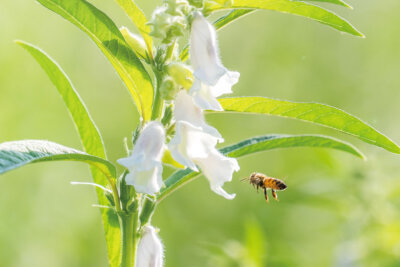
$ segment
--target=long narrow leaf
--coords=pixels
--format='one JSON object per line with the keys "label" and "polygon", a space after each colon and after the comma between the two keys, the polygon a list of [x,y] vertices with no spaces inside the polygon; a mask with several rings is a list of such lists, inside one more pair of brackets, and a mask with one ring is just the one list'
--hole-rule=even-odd
{"label": "long narrow leaf", "polygon": [[5,173],[6,172],[28,164],[47,161],[78,161],[87,163],[99,169],[101,172],[110,177],[115,177],[116,173],[116,169],[112,163],[104,159],[90,155],[84,152],[58,144],[53,142],[41,140],[25,140],[21,141],[16,141],[1,143],[0,146],[0,174]]}
{"label": "long narrow leaf", "polygon": [[219,18],[213,23],[216,29],[220,29],[232,22],[243,16],[253,12],[257,9],[235,9],[233,10],[232,10],[227,14]]}
{"label": "long narrow leaf", "polygon": [[[361,158],[364,158],[363,154],[353,146],[345,142],[327,136],[311,135],[300,135],[296,136],[290,135],[266,135],[268,136],[255,137],[221,149],[220,151],[227,156],[237,158],[264,151],[281,148],[304,147],[311,147],[330,148],[349,153]],[[172,192],[179,188],[199,175],[201,174],[188,169],[177,171],[168,178],[165,182],[165,188],[160,193],[158,197],[159,202]]]}
{"label": "long narrow leaf", "polygon": [[[341,0],[303,0],[306,2],[324,2],[334,4],[345,7],[349,8],[353,8],[350,5],[345,2]],[[302,0],[298,0],[296,1],[300,1]],[[297,0],[293,0],[295,1]]]}
{"label": "long narrow leaf", "polygon": [[121,7],[129,17],[139,30],[146,44],[149,54],[150,57],[153,58],[153,42],[151,37],[149,34],[151,30],[150,26],[146,24],[148,23],[148,22],[146,17],[142,10],[138,7],[134,0],[116,0],[116,1]]}
{"label": "long narrow leaf", "polygon": [[[106,159],[106,154],[101,136],[96,126],[88,112],[83,102],[70,81],[58,64],[40,49],[30,44],[19,41],[17,43],[27,50],[36,60],[41,66],[48,76],[62,97],[71,115],[79,134],[81,141],[86,152],[95,156]],[[116,215],[101,208],[101,211],[108,249],[109,262],[112,267],[118,266],[120,253],[120,231],[117,225],[109,223],[117,220]],[[95,183],[104,186],[108,184],[106,177],[97,168],[91,168],[92,177]],[[99,205],[108,205],[108,201],[102,191],[98,189],[96,189]]]}
{"label": "long narrow leaf", "polygon": [[239,112],[277,116],[292,118],[310,122],[332,128],[357,137],[364,142],[378,146],[394,153],[400,153],[400,147],[387,137],[369,125],[357,118],[339,109],[327,105],[316,103],[300,103],[278,100],[262,97],[238,97],[236,98],[227,98],[219,99],[219,101],[226,112]]}
{"label": "long narrow leaf", "polygon": [[233,0],[231,5],[213,5],[205,9],[205,13],[210,13],[216,11],[226,9],[241,9],[245,8],[254,9],[263,9],[277,11],[301,16],[309,18],[317,21],[323,24],[327,25],[340,31],[348,33],[357,36],[363,37],[364,35],[354,28],[349,22],[342,18],[332,12],[320,7],[307,3],[301,1],[281,0]]}
{"label": "long narrow leaf", "polygon": [[138,58],[128,45],[117,27],[111,19],[104,13],[85,0],[37,0],[39,3],[63,17],[75,25],[87,34],[97,45],[109,60],[122,79],[129,90],[136,104],[139,111],[145,120],[150,119],[153,96],[153,89],[150,78],[144,67]]}

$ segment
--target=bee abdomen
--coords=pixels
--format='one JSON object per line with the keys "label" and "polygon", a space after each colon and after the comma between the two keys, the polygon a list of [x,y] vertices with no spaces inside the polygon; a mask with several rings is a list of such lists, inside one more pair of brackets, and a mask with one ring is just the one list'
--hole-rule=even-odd
{"label": "bee abdomen", "polygon": [[286,184],[282,181],[278,179],[274,178],[267,178],[266,180],[265,178],[264,185],[265,187],[270,188],[276,190],[283,190],[287,188]]}

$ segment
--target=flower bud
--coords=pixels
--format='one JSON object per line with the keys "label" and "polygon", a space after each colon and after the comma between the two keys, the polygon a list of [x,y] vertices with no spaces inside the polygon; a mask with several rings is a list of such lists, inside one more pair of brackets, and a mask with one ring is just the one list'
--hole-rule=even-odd
{"label": "flower bud", "polygon": [[182,63],[179,63],[175,62],[170,64],[167,67],[167,72],[175,81],[178,84],[187,90],[191,88],[193,83],[193,77],[192,70],[186,65]]}
{"label": "flower bud", "polygon": [[162,43],[169,44],[178,37],[183,36],[187,27],[187,20],[185,16],[181,16],[184,14],[175,15],[171,15],[169,11],[168,7],[164,6],[165,7],[158,8],[153,14],[152,20],[148,23],[152,28],[150,35],[161,39]]}
{"label": "flower bud", "polygon": [[176,15],[181,16],[187,15],[191,10],[191,8],[187,0],[164,0],[164,1],[168,6],[167,12],[172,15]]}
{"label": "flower bud", "polygon": [[202,8],[203,6],[203,0],[188,0],[190,4],[191,5],[198,8]]}
{"label": "flower bud", "polygon": [[172,100],[176,97],[175,96],[179,89],[179,87],[176,83],[173,78],[169,77],[165,77],[167,78],[164,78],[160,87],[160,89],[161,97],[166,100]]}
{"label": "flower bud", "polygon": [[135,52],[138,55],[143,58],[146,58],[147,52],[147,48],[145,42],[142,37],[136,34],[130,32],[128,28],[124,27],[122,27],[121,26],[120,31],[125,39],[129,45]]}
{"label": "flower bud", "polygon": [[138,244],[136,260],[136,267],[163,267],[163,259],[164,255],[163,249],[163,245],[161,241],[156,232],[155,228],[151,226],[144,226],[142,236]]}

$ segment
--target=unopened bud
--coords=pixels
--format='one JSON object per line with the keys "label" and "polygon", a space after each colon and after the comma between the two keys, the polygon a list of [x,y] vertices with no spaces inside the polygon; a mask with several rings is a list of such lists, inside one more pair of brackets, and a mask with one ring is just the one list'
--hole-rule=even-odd
{"label": "unopened bud", "polygon": [[193,75],[192,71],[187,65],[180,63],[175,62],[170,64],[167,67],[167,73],[174,79],[177,84],[188,90],[192,87],[193,81]]}
{"label": "unopened bud", "polygon": [[121,26],[120,31],[125,39],[129,45],[135,52],[138,55],[143,58],[146,58],[147,52],[147,48],[145,42],[142,37],[136,34],[130,32],[128,28],[124,27],[122,27]]}
{"label": "unopened bud", "polygon": [[198,8],[202,8],[203,6],[203,0],[188,0],[190,4],[191,5]]}
{"label": "unopened bud", "polygon": [[161,86],[160,87],[161,97],[166,100],[172,100],[176,97],[175,96],[179,89],[176,83],[173,78],[169,77],[166,77],[162,82]]}
{"label": "unopened bud", "polygon": [[186,30],[187,26],[187,20],[185,16],[181,12],[177,15],[172,15],[168,7],[165,6],[157,9],[153,14],[152,19],[148,24],[151,26],[152,30],[150,34],[155,37],[160,38],[164,44],[169,44],[178,37],[183,36]]}

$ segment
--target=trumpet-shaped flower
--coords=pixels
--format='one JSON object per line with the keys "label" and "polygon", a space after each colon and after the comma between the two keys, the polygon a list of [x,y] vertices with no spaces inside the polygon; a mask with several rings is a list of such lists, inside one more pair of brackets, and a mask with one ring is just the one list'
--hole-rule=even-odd
{"label": "trumpet-shaped flower", "polygon": [[176,121],[185,121],[211,135],[217,138],[218,142],[223,142],[223,138],[217,130],[206,123],[202,109],[195,105],[193,99],[185,90],[181,90],[176,97],[175,103],[174,116]]}
{"label": "trumpet-shaped flower", "polygon": [[232,179],[233,172],[239,171],[240,167],[236,159],[226,157],[220,153],[217,149],[213,148],[209,150],[208,156],[204,158],[199,158],[195,159],[196,164],[200,167],[204,175],[209,181],[211,190],[227,199],[233,199],[235,196],[235,194],[229,194],[221,188],[225,182],[230,182]]}
{"label": "trumpet-shaped flower", "polygon": [[137,253],[136,263],[136,267],[163,267],[163,245],[161,241],[156,232],[155,228],[151,226],[143,226],[143,233],[141,238],[138,244]]}
{"label": "trumpet-shaped flower", "polygon": [[120,159],[116,162],[126,167],[129,171],[129,173],[126,177],[126,183],[134,186],[137,192],[144,193],[152,195],[160,191],[163,184],[162,177],[162,163],[161,161],[165,145],[165,131],[161,123],[153,120],[144,127],[136,143],[131,155],[129,157]]}
{"label": "trumpet-shaped flower", "polygon": [[234,198],[234,194],[231,195],[225,192],[222,187],[224,183],[232,180],[232,175],[234,171],[238,171],[240,167],[235,159],[224,157],[215,147],[219,139],[207,133],[203,132],[201,128],[196,127],[185,121],[178,121],[176,124],[176,134],[169,144],[169,148],[174,159],[181,164],[186,166],[195,171],[199,171],[197,166],[199,166],[206,178],[209,180],[211,188],[214,192],[228,199]]}
{"label": "trumpet-shaped flower", "polygon": [[194,84],[191,90],[191,94],[195,97],[196,104],[205,109],[223,110],[215,98],[223,94],[231,93],[231,87],[238,82],[240,74],[237,72],[233,72],[226,69],[222,64],[219,56],[217,44],[216,32],[214,28],[204,17],[201,13],[196,12],[192,23],[191,34],[191,40],[190,53],[192,66],[194,70],[194,75],[197,80]]}

